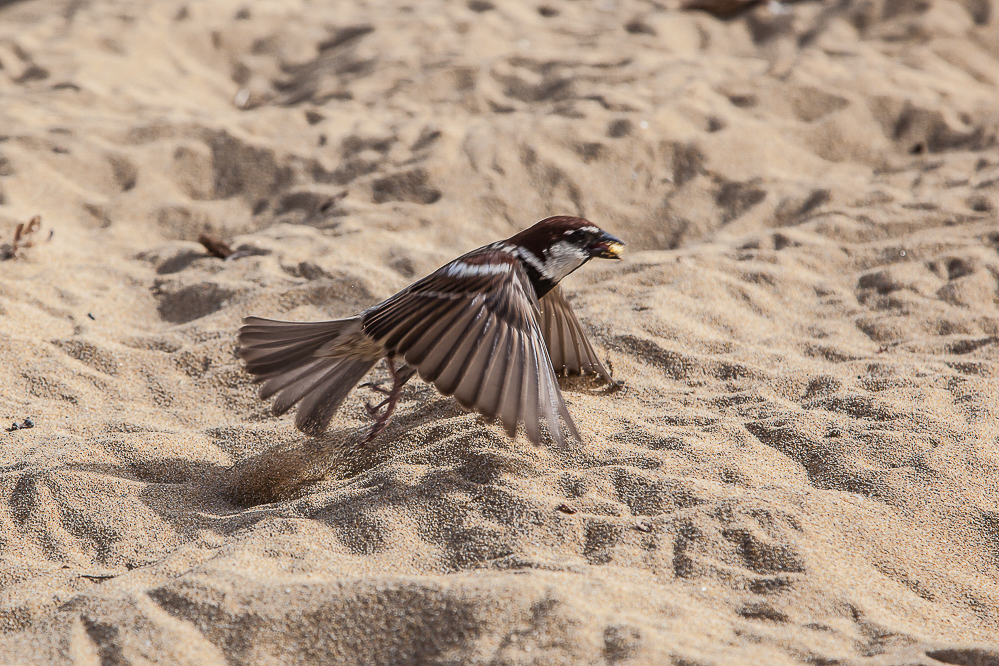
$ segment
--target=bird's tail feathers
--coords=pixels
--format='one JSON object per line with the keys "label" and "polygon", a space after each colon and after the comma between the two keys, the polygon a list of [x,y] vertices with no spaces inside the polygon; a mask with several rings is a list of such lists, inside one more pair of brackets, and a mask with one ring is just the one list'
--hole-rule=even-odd
{"label": "bird's tail feathers", "polygon": [[247,317],[239,334],[239,355],[244,361],[247,370],[255,376],[254,382],[262,383],[260,395],[263,400],[277,395],[272,410],[277,415],[282,414],[301,401],[296,420],[296,427],[310,435],[316,436],[324,432],[333,416],[348,394],[376,363],[378,359],[317,355],[320,350],[335,348],[339,339],[360,334],[360,321],[359,317],[323,322],[292,322],[271,320],[258,317]]}

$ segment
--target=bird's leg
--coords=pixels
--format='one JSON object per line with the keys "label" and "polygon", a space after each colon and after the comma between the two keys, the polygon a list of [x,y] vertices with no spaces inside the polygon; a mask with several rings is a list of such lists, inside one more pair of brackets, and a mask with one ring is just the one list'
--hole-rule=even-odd
{"label": "bird's leg", "polygon": [[[385,360],[392,382],[392,387],[388,390],[376,385],[369,385],[372,389],[387,396],[385,400],[373,407],[369,402],[365,404],[367,412],[375,421],[370,431],[363,441],[363,445],[369,443],[377,437],[386,427],[394,411],[399,399],[402,387],[405,382],[399,375],[390,355]],[[383,413],[378,413],[382,407],[386,407]]]}

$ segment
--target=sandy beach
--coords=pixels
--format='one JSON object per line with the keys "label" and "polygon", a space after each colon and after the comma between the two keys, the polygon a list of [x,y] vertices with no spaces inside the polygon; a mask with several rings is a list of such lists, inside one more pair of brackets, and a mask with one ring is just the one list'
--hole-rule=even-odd
{"label": "sandy beach", "polygon": [[[882,0],[753,4],[732,16],[646,0],[255,2],[224,0],[24,0],[0,6],[0,664],[563,664],[999,666],[999,5],[988,0]],[[375,444],[361,449],[371,392],[355,390],[322,438],[309,438],[272,413],[236,356],[237,330],[247,315],[307,321],[351,316],[465,252],[557,214],[584,216],[629,243],[623,262],[591,261],[562,285],[620,390],[580,377],[560,384],[583,441],[563,447],[513,438],[417,379],[407,385],[394,420]],[[202,237],[226,243],[234,256],[212,256]]]}

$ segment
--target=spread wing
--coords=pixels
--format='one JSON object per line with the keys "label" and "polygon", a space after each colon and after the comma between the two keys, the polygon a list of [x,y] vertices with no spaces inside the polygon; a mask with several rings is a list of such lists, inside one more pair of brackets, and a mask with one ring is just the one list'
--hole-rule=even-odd
{"label": "spread wing", "polygon": [[580,323],[557,285],[540,300],[540,327],[555,373],[562,375],[573,375],[591,372],[600,374],[606,381],[612,382],[611,376],[601,363],[595,351],[587,339]]}
{"label": "spread wing", "polygon": [[542,420],[560,445],[566,444],[557,420],[560,415],[575,438],[580,439],[560,392],[538,321],[538,302],[528,277],[518,261],[503,251],[487,249],[461,257],[362,315],[364,331],[417,370],[422,379],[433,384],[443,395],[453,395],[462,406],[499,420],[512,437],[520,421],[524,422],[529,441],[540,444]]}

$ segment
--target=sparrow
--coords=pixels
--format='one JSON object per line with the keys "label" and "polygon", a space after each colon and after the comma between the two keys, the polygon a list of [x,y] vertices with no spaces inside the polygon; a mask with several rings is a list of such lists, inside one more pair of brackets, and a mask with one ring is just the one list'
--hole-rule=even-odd
{"label": "sparrow", "polygon": [[387,299],[350,318],[316,322],[277,321],[249,315],[239,333],[239,354],[256,383],[261,383],[260,399],[276,397],[271,410],[278,416],[299,404],[295,426],[310,436],[321,435],[348,394],[380,360],[385,359],[392,382],[391,389],[365,384],[387,396],[378,406],[365,405],[376,422],[363,442],[370,442],[385,428],[397,403],[403,385],[415,374],[464,407],[499,421],[512,438],[522,421],[529,441],[540,445],[543,423],[558,444],[565,445],[559,416],[574,439],[581,440],[561,393],[555,376],[594,373],[612,382],[560,288],[558,282],[593,258],[619,259],[625,243],[583,218],[568,216],[549,217],[507,239],[484,246],[459,257]]}

